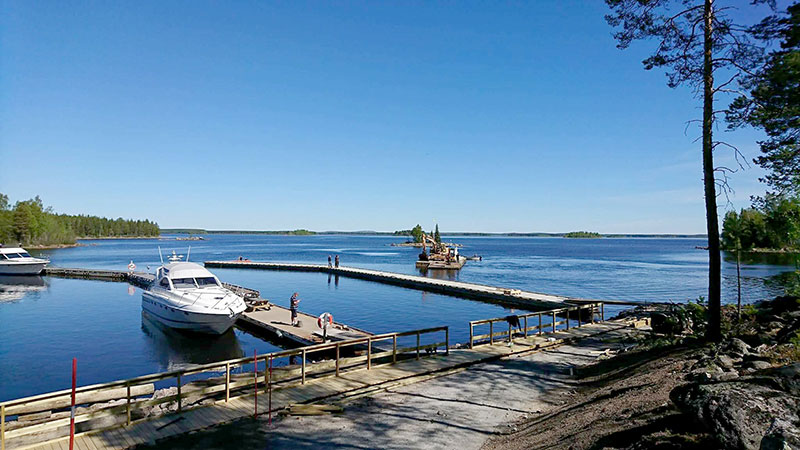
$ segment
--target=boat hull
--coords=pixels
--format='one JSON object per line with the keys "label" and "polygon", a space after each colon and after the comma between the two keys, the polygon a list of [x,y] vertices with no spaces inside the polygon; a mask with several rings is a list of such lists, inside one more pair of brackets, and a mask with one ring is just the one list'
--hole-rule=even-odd
{"label": "boat hull", "polygon": [[15,262],[11,263],[0,264],[0,275],[37,275],[41,273],[47,262]]}
{"label": "boat hull", "polygon": [[213,334],[222,334],[232,327],[240,314],[207,313],[185,310],[171,306],[158,297],[146,291],[143,293],[142,302],[143,309],[152,317],[158,320],[167,326],[178,329],[189,330],[202,333]]}

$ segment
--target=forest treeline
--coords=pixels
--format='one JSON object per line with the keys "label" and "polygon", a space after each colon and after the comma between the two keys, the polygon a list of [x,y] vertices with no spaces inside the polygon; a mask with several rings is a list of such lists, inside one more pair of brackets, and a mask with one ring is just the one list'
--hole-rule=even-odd
{"label": "forest treeline", "polygon": [[148,220],[109,219],[95,216],[58,214],[54,213],[50,207],[44,207],[42,200],[38,196],[33,199],[16,202],[12,207],[7,196],[0,193],[0,243],[7,245],[47,246],[54,245],[74,244],[79,237],[112,237],[157,236],[161,233],[158,224]]}
{"label": "forest treeline", "polygon": [[722,249],[727,250],[743,250],[764,249],[790,251],[800,251],[800,197],[768,195],[766,197],[757,199],[751,208],[743,209],[739,212],[730,211],[724,216],[722,238]]}

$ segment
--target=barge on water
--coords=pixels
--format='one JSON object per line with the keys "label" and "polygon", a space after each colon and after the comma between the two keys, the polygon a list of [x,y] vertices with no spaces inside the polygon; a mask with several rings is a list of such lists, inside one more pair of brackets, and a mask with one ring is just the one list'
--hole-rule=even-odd
{"label": "barge on water", "polygon": [[459,255],[457,246],[454,244],[450,245],[443,243],[436,239],[422,232],[422,250],[416,263],[416,268],[423,270],[433,269],[434,270],[458,270],[462,268],[468,259]]}

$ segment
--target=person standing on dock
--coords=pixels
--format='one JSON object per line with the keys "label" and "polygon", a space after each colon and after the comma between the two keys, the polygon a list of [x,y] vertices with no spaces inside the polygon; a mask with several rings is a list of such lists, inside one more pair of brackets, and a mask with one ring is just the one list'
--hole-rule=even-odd
{"label": "person standing on dock", "polygon": [[331,255],[328,255],[328,267],[331,268],[332,266],[332,259]]}
{"label": "person standing on dock", "polygon": [[339,266],[339,257],[338,253],[335,257],[335,267],[338,268]]}
{"label": "person standing on dock", "polygon": [[300,299],[298,298],[299,292],[294,292],[290,298],[290,302],[291,322],[292,326],[297,326],[297,320],[298,308]]}

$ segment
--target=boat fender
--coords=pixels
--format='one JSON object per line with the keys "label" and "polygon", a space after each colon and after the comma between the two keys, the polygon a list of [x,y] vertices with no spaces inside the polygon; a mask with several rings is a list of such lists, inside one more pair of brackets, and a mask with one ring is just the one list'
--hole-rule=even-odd
{"label": "boat fender", "polygon": [[326,312],[320,315],[317,322],[319,328],[325,328],[329,325],[333,325],[333,318],[332,314]]}

